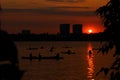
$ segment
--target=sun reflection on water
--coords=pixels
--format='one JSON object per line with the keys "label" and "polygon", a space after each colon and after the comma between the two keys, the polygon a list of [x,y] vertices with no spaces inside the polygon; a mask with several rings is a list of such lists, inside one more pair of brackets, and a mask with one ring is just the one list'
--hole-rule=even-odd
{"label": "sun reflection on water", "polygon": [[89,80],[95,80],[94,77],[94,69],[95,71],[94,62],[94,54],[92,50],[92,44],[90,42],[88,45],[87,55],[85,56],[87,57],[88,67],[87,68],[88,72],[87,76]]}

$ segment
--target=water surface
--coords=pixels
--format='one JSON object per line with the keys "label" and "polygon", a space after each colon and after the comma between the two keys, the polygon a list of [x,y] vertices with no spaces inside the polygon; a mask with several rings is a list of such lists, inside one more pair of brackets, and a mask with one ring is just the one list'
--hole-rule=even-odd
{"label": "water surface", "polygon": [[[94,47],[98,47],[100,46],[100,42],[80,41],[77,42],[73,41],[58,42],[60,41],[56,42],[16,42],[17,47],[19,52],[19,65],[21,69],[26,71],[22,79],[23,80],[106,80],[110,79],[108,77],[110,76],[104,76],[103,72],[102,74],[101,72],[100,75],[96,76],[95,75],[100,68],[103,67],[109,67],[112,63],[113,59],[112,55],[114,51],[115,50],[111,50],[110,53],[111,54],[105,55],[99,54],[95,51],[92,51],[93,54],[91,55],[89,55],[88,51],[92,49]],[[31,60],[24,60],[20,58],[23,56],[29,56],[30,52],[33,56],[38,56],[38,54],[40,54],[44,56],[53,56],[57,54],[57,53],[61,54],[59,55],[65,58],[58,61],[56,60],[35,60],[29,61]],[[71,55],[61,53],[64,52],[69,51],[67,50],[72,50],[70,51],[75,52],[75,54],[69,54]],[[35,48],[37,49],[29,50],[30,46],[31,48]],[[53,49],[51,52],[50,49],[53,48]]]}

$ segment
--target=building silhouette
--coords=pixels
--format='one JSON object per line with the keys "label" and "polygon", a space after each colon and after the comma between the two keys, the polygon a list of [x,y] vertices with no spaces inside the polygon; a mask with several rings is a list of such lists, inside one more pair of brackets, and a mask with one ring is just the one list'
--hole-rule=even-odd
{"label": "building silhouette", "polygon": [[26,29],[25,29],[21,31],[21,34],[26,35],[30,35],[31,33],[31,31]]}
{"label": "building silhouette", "polygon": [[70,24],[60,24],[60,35],[69,35],[70,33]]}
{"label": "building silhouette", "polygon": [[82,33],[82,24],[73,24],[72,26],[73,34],[76,35],[81,35]]}

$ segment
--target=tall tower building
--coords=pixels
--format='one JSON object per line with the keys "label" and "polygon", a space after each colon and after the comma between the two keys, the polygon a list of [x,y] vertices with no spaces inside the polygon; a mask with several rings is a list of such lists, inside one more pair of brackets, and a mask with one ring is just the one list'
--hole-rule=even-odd
{"label": "tall tower building", "polygon": [[82,34],[82,24],[73,24],[72,28],[73,26],[72,30],[73,28],[73,34],[78,35]]}
{"label": "tall tower building", "polygon": [[60,34],[63,35],[69,35],[70,33],[70,24],[60,24]]}

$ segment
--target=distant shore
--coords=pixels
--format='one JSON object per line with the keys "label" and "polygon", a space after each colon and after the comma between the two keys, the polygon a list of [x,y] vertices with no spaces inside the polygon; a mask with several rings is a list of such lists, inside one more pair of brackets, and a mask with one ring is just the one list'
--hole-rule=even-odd
{"label": "distant shore", "polygon": [[101,33],[96,33],[98,34],[82,34],[78,35],[72,34],[67,35],[53,34],[23,34],[25,35],[21,34],[9,34],[9,37],[14,41],[105,41],[109,40],[111,36],[109,36],[105,34]]}

